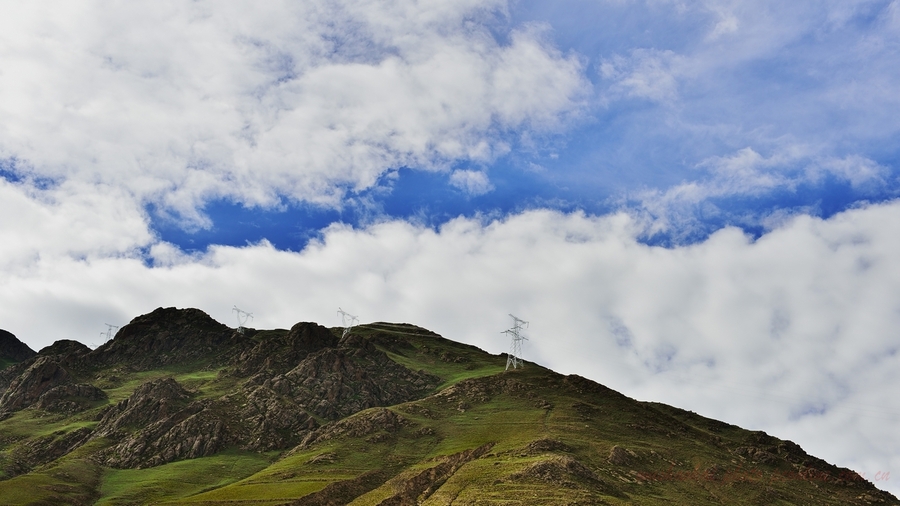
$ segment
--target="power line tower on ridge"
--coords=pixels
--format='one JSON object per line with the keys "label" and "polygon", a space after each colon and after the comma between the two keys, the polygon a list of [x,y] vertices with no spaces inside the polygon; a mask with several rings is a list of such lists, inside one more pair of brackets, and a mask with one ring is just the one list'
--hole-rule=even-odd
{"label": "power line tower on ridge", "polygon": [[354,325],[358,324],[358,317],[352,315],[346,312],[339,307],[337,314],[341,316],[341,322],[344,329],[342,333],[341,340],[348,335]]}
{"label": "power line tower on ridge", "polygon": [[232,311],[236,313],[238,323],[237,332],[244,335],[245,329],[244,325],[249,319],[253,319],[253,314],[242,310],[237,307],[238,306],[234,306]]}
{"label": "power line tower on ridge", "polygon": [[101,332],[100,335],[105,337],[105,342],[109,341],[115,334],[120,327],[106,323],[107,329],[105,332]]}
{"label": "power line tower on ridge", "polygon": [[512,328],[502,332],[509,335],[511,339],[510,346],[510,350],[507,357],[506,371],[512,366],[513,370],[519,367],[525,367],[521,355],[522,340],[529,340],[522,333],[523,329],[528,327],[528,322],[521,319],[511,314],[508,315],[512,318],[514,324]]}

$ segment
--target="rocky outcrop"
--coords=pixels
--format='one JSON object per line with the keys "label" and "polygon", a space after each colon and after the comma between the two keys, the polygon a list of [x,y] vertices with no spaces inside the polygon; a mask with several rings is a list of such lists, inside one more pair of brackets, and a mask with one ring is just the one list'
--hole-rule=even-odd
{"label": "rocky outcrop", "polygon": [[122,401],[105,413],[93,434],[93,438],[106,437],[119,442],[100,453],[99,459],[104,465],[120,468],[134,468],[149,467],[185,458],[193,458],[211,455],[223,447],[228,441],[224,415],[211,408],[215,403],[210,400],[191,402],[191,394],[171,378],[151,381],[142,385],[128,398]]}
{"label": "rocky outcrop", "polygon": [[339,438],[351,438],[368,436],[382,431],[393,433],[411,424],[408,420],[391,410],[383,408],[375,408],[327,425],[315,431],[308,434],[298,449],[306,449],[316,444]]}
{"label": "rocky outcrop", "polygon": [[504,394],[522,398],[538,400],[532,389],[526,384],[505,373],[501,373],[500,375],[488,378],[475,378],[461,381],[449,387],[434,395],[435,399],[447,404],[455,405],[461,410],[468,409],[469,403],[483,403],[488,401],[498,394]]}
{"label": "rocky outcrop", "polygon": [[126,437],[119,443],[100,453],[100,458],[104,465],[116,468],[142,468],[160,465],[177,460],[202,457],[212,455],[226,446],[229,440],[225,420],[214,409],[210,409],[213,401],[198,401],[171,415],[155,422]]}
{"label": "rocky outcrop", "polygon": [[41,349],[36,355],[47,357],[55,356],[59,357],[78,356],[86,354],[92,351],[87,346],[77,341],[71,340],[59,340],[48,346]]}
{"label": "rocky outcrop", "polygon": [[588,491],[601,496],[611,496],[618,497],[623,499],[627,497],[618,487],[604,480],[591,469],[575,458],[568,455],[554,455],[542,459],[530,464],[523,469],[506,477],[503,481],[508,482],[544,483],[559,489],[579,489]]}
{"label": "rocky outcrop", "polygon": [[321,490],[288,504],[292,506],[343,506],[383,484],[391,476],[391,472],[386,470],[378,470],[364,473],[352,479],[331,483]]}
{"label": "rocky outcrop", "polygon": [[237,411],[237,419],[241,421],[234,430],[234,440],[243,449],[261,451],[289,448],[298,444],[309,431],[317,428],[318,424],[295,400],[278,394],[266,386],[259,386],[248,389],[246,401]]}
{"label": "rocky outcrop", "polygon": [[[290,331],[294,338],[280,340],[279,349],[285,350],[285,356],[304,357],[285,374],[270,374],[270,368],[276,371],[285,369],[285,362],[282,358],[263,361],[251,368],[258,371],[246,384],[243,389],[246,400],[240,412],[242,431],[238,439],[243,448],[257,450],[289,448],[308,438],[307,434],[318,426],[312,415],[331,420],[337,420],[366,409],[379,406],[386,406],[418,398],[430,392],[438,383],[439,379],[426,373],[412,371],[392,361],[383,353],[363,339],[348,339],[334,349],[337,340],[326,328],[301,322]],[[244,357],[249,361],[264,347],[260,346]]]}
{"label": "rocky outcrop", "polygon": [[819,481],[846,486],[856,486],[864,488],[868,488],[869,483],[857,473],[849,469],[838,467],[816,457],[809,455],[797,444],[788,440],[781,440],[761,431],[754,431],[749,434],[745,441],[746,445],[735,448],[733,453],[756,464],[762,464],[770,466],[789,465],[799,477],[812,481]]}
{"label": "rocky outcrop", "polygon": [[593,471],[571,456],[553,456],[533,463],[522,470],[509,476],[508,480],[517,481],[525,481],[534,480],[546,482],[565,487],[570,480],[578,478],[591,481],[600,481],[598,477]]}
{"label": "rocky outcrop", "polygon": [[21,362],[26,360],[35,356],[36,352],[18,339],[11,333],[5,330],[0,329],[0,363],[7,362]]}
{"label": "rocky outcrop", "polygon": [[423,371],[413,371],[393,361],[383,352],[377,349],[368,341],[359,339],[343,342],[340,348],[327,348],[310,355],[284,376],[274,378],[268,382],[274,391],[293,398],[306,410],[323,418],[335,420],[372,407],[393,405],[422,397],[439,385],[440,379]]}
{"label": "rocky outcrop", "polygon": [[53,387],[43,393],[34,405],[37,408],[56,413],[65,414],[73,414],[95,406],[98,402],[107,399],[106,393],[102,390],[90,384],[67,384]]}
{"label": "rocky outcrop", "polygon": [[572,448],[561,442],[553,439],[543,438],[530,442],[521,454],[523,456],[530,456],[545,453],[571,452]]}
{"label": "rocky outcrop", "polygon": [[0,398],[5,394],[12,382],[27,370],[34,358],[24,361],[10,365],[0,370]]}
{"label": "rocky outcrop", "polygon": [[192,395],[172,378],[151,381],[142,385],[129,397],[107,411],[96,428],[93,438],[105,437],[117,443],[100,453],[99,459],[104,465],[120,468],[139,468],[150,467],[178,460],[212,455],[226,446],[238,446],[244,449],[259,451],[290,448],[295,445],[311,430],[318,426],[315,420],[293,401],[281,397],[265,387],[255,387],[248,393],[236,393],[217,399],[193,400]]}
{"label": "rocky outcrop", "polygon": [[70,374],[65,368],[61,367],[54,357],[41,356],[36,359],[29,367],[12,381],[0,399],[0,416],[19,410],[32,405],[44,394],[53,388],[66,383],[70,381]]}
{"label": "rocky outcrop", "polygon": [[234,376],[246,377],[261,373],[268,375],[274,375],[286,373],[293,368],[310,354],[323,349],[337,346],[338,338],[328,329],[318,324],[306,322],[296,323],[288,332],[266,332],[258,333],[232,360],[234,367]]}
{"label": "rocky outcrop", "polygon": [[225,346],[235,333],[234,330],[214,320],[205,312],[195,309],[158,308],[151,313],[137,317],[118,331],[114,339],[99,347],[90,354],[90,362],[96,366],[121,365],[126,364],[137,370],[145,370],[178,363],[190,363],[213,358],[223,353]]}
{"label": "rocky outcrop", "polygon": [[431,495],[464,465],[484,455],[493,447],[495,443],[488,443],[479,447],[445,457],[441,463],[395,484],[396,493],[390,497],[380,502],[378,506],[414,506],[420,504]]}
{"label": "rocky outcrop", "polygon": [[[272,342],[255,345],[242,357],[250,365],[247,371],[256,371],[237,392],[218,399],[193,400],[191,394],[172,379],[155,380],[142,385],[128,398],[106,411],[92,437],[106,437],[116,443],[101,453],[99,462],[112,467],[148,467],[180,459],[210,455],[228,445],[261,452],[295,447],[319,426],[314,416],[336,420],[371,407],[391,405],[422,397],[434,389],[440,379],[426,373],[412,371],[392,361],[385,354],[363,339],[347,340],[339,345],[329,330],[313,324],[301,323],[282,336],[275,336]],[[303,358],[283,375],[273,373],[293,365],[285,357]],[[267,348],[285,351],[282,355],[272,356],[263,353]],[[377,422],[379,429],[392,426],[386,418]],[[343,424],[330,429],[343,430]]]}
{"label": "rocky outcrop", "polygon": [[120,402],[105,413],[94,433],[94,437],[105,437],[146,427],[168,418],[186,407],[191,397],[189,393],[171,377],[148,382],[140,386],[126,399]]}

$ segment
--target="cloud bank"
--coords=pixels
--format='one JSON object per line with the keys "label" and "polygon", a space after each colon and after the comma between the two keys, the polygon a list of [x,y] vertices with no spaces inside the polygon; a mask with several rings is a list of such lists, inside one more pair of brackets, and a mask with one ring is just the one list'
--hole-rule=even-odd
{"label": "cloud bank", "polygon": [[[361,229],[335,224],[300,253],[278,251],[265,242],[247,247],[214,247],[201,256],[187,256],[167,243],[153,243],[148,250],[157,266],[149,266],[140,255],[101,255],[81,259],[65,254],[43,254],[27,270],[3,272],[0,281],[0,321],[36,348],[62,337],[98,343],[98,322],[118,324],[160,305],[203,308],[222,321],[232,324],[232,304],[255,313],[255,327],[287,327],[301,319],[336,325],[338,305],[367,320],[410,321],[498,354],[506,348],[507,311],[532,321],[525,357],[563,372],[583,374],[638,398],[660,400],[753,428],[760,428],[796,440],[813,453],[864,472],[888,471],[899,466],[897,441],[892,436],[900,408],[892,393],[900,383],[897,331],[900,326],[900,203],[889,203],[848,211],[826,220],[799,215],[754,242],[737,229],[724,228],[702,243],[669,249],[641,244],[642,223],[624,213],[601,217],[536,210],[489,222],[459,218],[436,230],[393,220]],[[733,402],[737,396],[754,402]]]}

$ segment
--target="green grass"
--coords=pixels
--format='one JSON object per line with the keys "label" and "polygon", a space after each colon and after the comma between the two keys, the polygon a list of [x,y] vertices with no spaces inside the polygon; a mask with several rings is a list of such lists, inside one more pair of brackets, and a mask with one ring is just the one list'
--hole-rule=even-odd
{"label": "green grass", "polygon": [[[370,336],[381,333],[386,333],[402,336],[409,346],[396,350],[381,346],[377,346],[394,361],[412,370],[422,370],[439,377],[443,380],[436,390],[438,390],[467,379],[493,375],[505,370],[506,361],[504,357],[492,356],[475,347],[455,342],[427,333],[420,329],[403,325],[379,323],[355,326],[352,333],[363,336]],[[452,362],[457,358],[460,362]]]}
{"label": "green grass", "polygon": [[94,427],[98,421],[83,419],[79,417],[64,417],[60,415],[51,414],[33,409],[24,409],[13,414],[7,419],[0,421],[0,433],[6,438],[15,439],[29,437],[39,437],[46,436],[59,431],[67,432],[84,427]]}
{"label": "green grass", "polygon": [[90,454],[104,447],[106,442],[97,440],[84,446],[50,464],[30,473],[0,482],[0,504],[57,504],[92,503],[98,496],[97,488],[103,470],[89,458]]}
{"label": "green grass", "polygon": [[198,503],[202,504],[217,503],[224,503],[233,504],[245,501],[254,504],[270,505],[283,504],[289,500],[298,498],[320,490],[328,484],[330,480],[318,480],[314,479],[290,480],[282,480],[270,482],[259,482],[241,483],[176,501],[172,504],[185,504]]}
{"label": "green grass", "polygon": [[108,469],[103,475],[100,491],[102,498],[95,504],[100,505],[133,504],[155,504],[168,501],[183,502],[190,496],[229,485],[264,468],[270,464],[271,460],[270,456],[232,450],[220,453],[214,456],[175,462],[147,469]]}

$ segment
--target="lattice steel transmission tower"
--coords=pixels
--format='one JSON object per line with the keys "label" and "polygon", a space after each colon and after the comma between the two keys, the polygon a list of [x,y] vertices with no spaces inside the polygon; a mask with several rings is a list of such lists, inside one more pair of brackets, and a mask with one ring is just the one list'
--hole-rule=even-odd
{"label": "lattice steel transmission tower", "polygon": [[355,324],[358,324],[358,317],[352,315],[346,312],[339,307],[337,314],[341,316],[341,322],[344,329],[341,337],[342,339],[348,335]]}
{"label": "lattice steel transmission tower", "polygon": [[507,371],[511,365],[513,369],[520,367],[524,367],[523,361],[521,357],[521,348],[523,340],[529,340],[522,333],[523,329],[528,327],[528,322],[521,319],[511,314],[508,315],[512,318],[514,324],[512,328],[502,332],[509,335],[511,339],[506,368]]}
{"label": "lattice steel transmission tower", "polygon": [[115,334],[115,333],[120,327],[106,323],[107,329],[105,332],[101,332],[100,335],[105,337],[105,342],[109,341]]}
{"label": "lattice steel transmission tower", "polygon": [[244,335],[245,329],[244,325],[249,319],[253,319],[253,314],[242,310],[236,307],[238,306],[233,306],[233,310],[236,314],[237,319],[238,323],[237,332]]}

